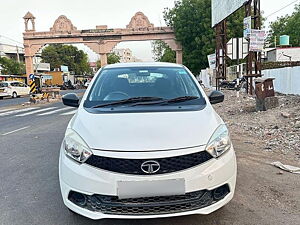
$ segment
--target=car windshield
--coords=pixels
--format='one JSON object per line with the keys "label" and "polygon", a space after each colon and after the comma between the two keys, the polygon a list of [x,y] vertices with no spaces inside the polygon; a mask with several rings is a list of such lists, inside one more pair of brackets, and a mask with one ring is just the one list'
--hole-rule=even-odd
{"label": "car windshield", "polygon": [[6,83],[2,82],[1,84],[0,82],[0,87],[8,87],[8,83]]}
{"label": "car windshield", "polygon": [[129,103],[146,102],[148,103],[144,105],[152,105],[148,102],[154,101],[176,99],[178,101],[169,101],[170,105],[176,103],[186,105],[193,105],[206,104],[198,88],[186,69],[179,67],[148,67],[144,68],[138,67],[129,67],[127,68],[114,68],[101,70],[101,73],[93,85],[85,103],[85,107],[94,107],[109,106],[110,102],[115,105],[119,105],[114,103],[120,103],[120,107]]}

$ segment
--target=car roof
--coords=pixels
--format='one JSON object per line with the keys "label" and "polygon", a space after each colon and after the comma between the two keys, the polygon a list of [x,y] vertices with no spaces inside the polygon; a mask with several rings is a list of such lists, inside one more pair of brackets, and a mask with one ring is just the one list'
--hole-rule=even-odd
{"label": "car roof", "polygon": [[132,67],[172,67],[183,68],[183,66],[178,64],[172,63],[153,62],[152,62],[137,62],[133,63],[122,63],[112,64],[105,66],[105,69],[120,68],[122,68],[127,67],[125,68]]}

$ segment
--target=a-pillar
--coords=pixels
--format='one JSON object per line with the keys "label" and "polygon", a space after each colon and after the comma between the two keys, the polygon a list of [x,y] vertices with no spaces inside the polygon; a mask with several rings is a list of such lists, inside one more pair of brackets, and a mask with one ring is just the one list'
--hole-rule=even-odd
{"label": "a-pillar", "polygon": [[181,50],[176,50],[176,63],[179,64],[183,64],[183,51]]}
{"label": "a-pillar", "polygon": [[108,63],[107,59],[107,55],[105,52],[104,54],[100,54],[101,67],[106,66]]}
{"label": "a-pillar", "polygon": [[29,78],[30,74],[34,74],[33,60],[33,56],[25,56],[26,71],[27,79],[27,83],[29,83]]}

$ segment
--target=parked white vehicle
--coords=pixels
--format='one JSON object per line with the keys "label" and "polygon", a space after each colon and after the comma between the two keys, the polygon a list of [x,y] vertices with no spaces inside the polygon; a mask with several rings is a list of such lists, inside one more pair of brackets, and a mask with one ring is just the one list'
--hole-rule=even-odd
{"label": "parked white vehicle", "polygon": [[15,81],[3,81],[5,82],[0,82],[0,98],[7,97],[11,96],[12,98],[16,98],[20,96],[29,95],[30,93],[30,87],[25,84],[21,82]]}
{"label": "parked white vehicle", "polygon": [[101,69],[93,79],[80,103],[78,97],[74,94],[68,94],[63,97],[64,105],[78,107],[78,111],[71,120],[67,128],[60,152],[59,169],[60,186],[64,204],[72,211],[92,219],[115,218],[137,219],[144,218],[156,218],[197,214],[209,214],[226,205],[233,197],[235,189],[237,169],[235,153],[229,135],[228,129],[211,105],[222,102],[224,98],[223,93],[216,91],[212,92],[208,97],[190,71],[184,66],[166,63],[132,63],[110,65]]}

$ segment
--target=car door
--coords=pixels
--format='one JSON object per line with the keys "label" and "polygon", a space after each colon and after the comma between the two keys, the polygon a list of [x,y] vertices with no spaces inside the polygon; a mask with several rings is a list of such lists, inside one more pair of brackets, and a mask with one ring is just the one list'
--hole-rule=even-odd
{"label": "car door", "polygon": [[24,95],[24,85],[20,82],[16,82],[16,87],[18,95]]}
{"label": "car door", "polygon": [[23,89],[24,87],[22,83],[18,82],[16,83],[16,87],[18,95],[24,95],[24,90]]}
{"label": "car door", "polygon": [[16,95],[20,95],[20,90],[18,86],[18,82],[13,82],[10,84],[11,88],[11,95],[15,92],[18,94]]}
{"label": "car door", "polygon": [[23,83],[24,85],[24,95],[29,95],[30,93],[30,88],[27,84]]}
{"label": "car door", "polygon": [[19,84],[21,95],[27,95],[28,94],[27,91],[26,85],[24,83],[20,82]]}

